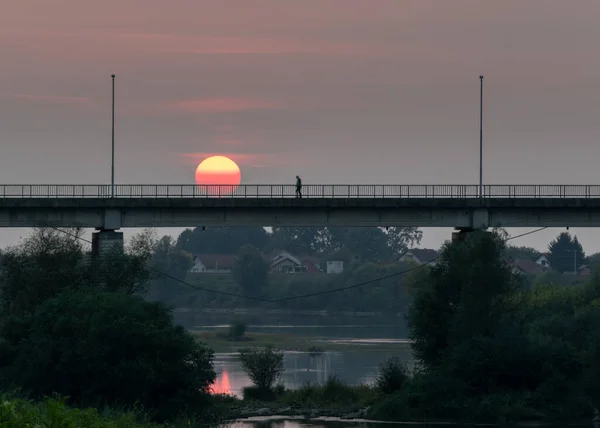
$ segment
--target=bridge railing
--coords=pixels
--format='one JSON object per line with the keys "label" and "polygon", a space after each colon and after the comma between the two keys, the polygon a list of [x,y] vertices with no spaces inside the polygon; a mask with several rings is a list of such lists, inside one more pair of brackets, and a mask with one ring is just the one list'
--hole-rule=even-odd
{"label": "bridge railing", "polygon": [[[119,198],[294,198],[296,190],[294,185],[244,185],[234,186],[226,185],[212,186],[190,185],[121,185],[114,185],[114,197]],[[475,198],[479,196],[479,185],[315,185],[309,184],[302,187],[302,197],[307,198]],[[481,197],[490,198],[600,198],[600,185],[484,185]],[[33,185],[0,185],[0,198],[110,198],[112,190],[110,185]]]}

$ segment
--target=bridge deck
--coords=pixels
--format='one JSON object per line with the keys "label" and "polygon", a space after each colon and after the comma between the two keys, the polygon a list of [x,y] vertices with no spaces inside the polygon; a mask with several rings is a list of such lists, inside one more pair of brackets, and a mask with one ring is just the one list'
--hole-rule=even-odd
{"label": "bridge deck", "polygon": [[295,187],[286,185],[244,186],[217,186],[211,187],[187,185],[172,186],[124,185],[115,186],[113,198],[111,187],[106,185],[34,185],[0,186],[0,227],[82,227],[112,229],[137,227],[248,226],[403,226],[481,228],[497,226],[510,227],[600,227],[600,186],[546,186],[492,185],[484,186],[482,196],[478,197],[479,186],[460,185],[384,186],[367,185],[349,186],[304,186],[304,198],[295,198]]}

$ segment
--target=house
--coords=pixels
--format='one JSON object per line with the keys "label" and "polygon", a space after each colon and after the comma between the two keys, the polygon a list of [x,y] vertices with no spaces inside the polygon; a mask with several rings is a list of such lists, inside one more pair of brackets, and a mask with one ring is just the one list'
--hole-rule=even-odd
{"label": "house", "polygon": [[276,251],[265,257],[269,265],[269,271],[273,273],[289,273],[310,272],[314,273],[321,272],[321,270],[317,260],[311,257],[297,257],[286,251]]}
{"label": "house", "polygon": [[404,262],[412,262],[418,264],[429,264],[434,267],[435,263],[435,259],[439,258],[439,254],[436,250],[430,249],[410,249],[403,254],[397,261]]}
{"label": "house", "polygon": [[546,268],[550,268],[551,267],[548,259],[547,256],[547,255],[542,254],[539,258],[535,260],[535,263],[542,266]]}
{"label": "house", "polygon": [[237,261],[235,255],[223,254],[197,254],[192,257],[194,263],[190,271],[193,273],[231,273],[236,265]]}
{"label": "house", "polygon": [[343,273],[344,269],[344,262],[342,261],[327,261],[326,264],[326,270],[327,274],[339,274]]}
{"label": "house", "polygon": [[529,259],[517,259],[512,262],[513,268],[513,272],[528,275],[538,275],[543,273],[549,270],[549,265],[545,265]]}
{"label": "house", "polygon": [[581,265],[578,270],[580,276],[591,276],[592,274],[592,269],[587,265]]}

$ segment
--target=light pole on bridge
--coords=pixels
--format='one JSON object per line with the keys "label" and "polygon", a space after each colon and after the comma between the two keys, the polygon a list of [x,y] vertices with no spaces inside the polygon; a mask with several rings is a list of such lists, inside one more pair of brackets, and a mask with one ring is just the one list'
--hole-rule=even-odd
{"label": "light pole on bridge", "polygon": [[483,83],[484,75],[479,75],[480,83],[480,118],[479,153],[479,198],[483,197],[483,175],[482,162],[483,156],[482,158],[483,136]]}
{"label": "light pole on bridge", "polygon": [[111,193],[111,198],[114,198],[114,186],[115,164],[115,74],[111,74],[112,82],[112,118],[111,123],[112,127],[111,138]]}

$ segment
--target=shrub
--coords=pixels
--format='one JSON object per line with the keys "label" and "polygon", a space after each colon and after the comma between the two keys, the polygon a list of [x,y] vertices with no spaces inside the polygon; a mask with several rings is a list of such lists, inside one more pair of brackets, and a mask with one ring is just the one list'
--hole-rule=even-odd
{"label": "shrub", "polygon": [[403,388],[409,379],[408,370],[406,366],[398,357],[394,356],[387,359],[379,366],[378,373],[376,379],[376,386],[382,393],[387,394],[397,391]]}
{"label": "shrub", "polygon": [[139,405],[146,409],[157,409],[154,415],[159,421],[175,416],[179,413],[201,411],[207,402],[209,387],[216,377],[212,364],[213,352],[202,346],[180,326],[173,326],[171,313],[163,304],[146,302],[139,298],[120,293],[67,291],[39,305],[31,316],[8,318],[0,333],[4,339],[0,346],[0,371],[3,383],[19,386],[33,398],[40,398],[55,393],[69,397],[72,403],[84,406],[98,407],[105,406],[131,407]]}
{"label": "shrub", "polygon": [[228,336],[230,340],[235,341],[239,341],[243,339],[245,335],[247,328],[247,324],[242,321],[234,321],[229,327],[228,332]]}
{"label": "shrub", "polygon": [[261,389],[255,386],[244,387],[242,391],[244,400],[265,401],[273,401],[285,393],[285,389],[283,385],[279,384],[269,390]]}
{"label": "shrub", "polygon": [[242,369],[249,377],[256,388],[262,391],[268,391],[272,390],[274,384],[281,375],[284,369],[283,362],[283,351],[275,350],[271,346],[260,349],[244,349],[240,350],[240,358]]}

